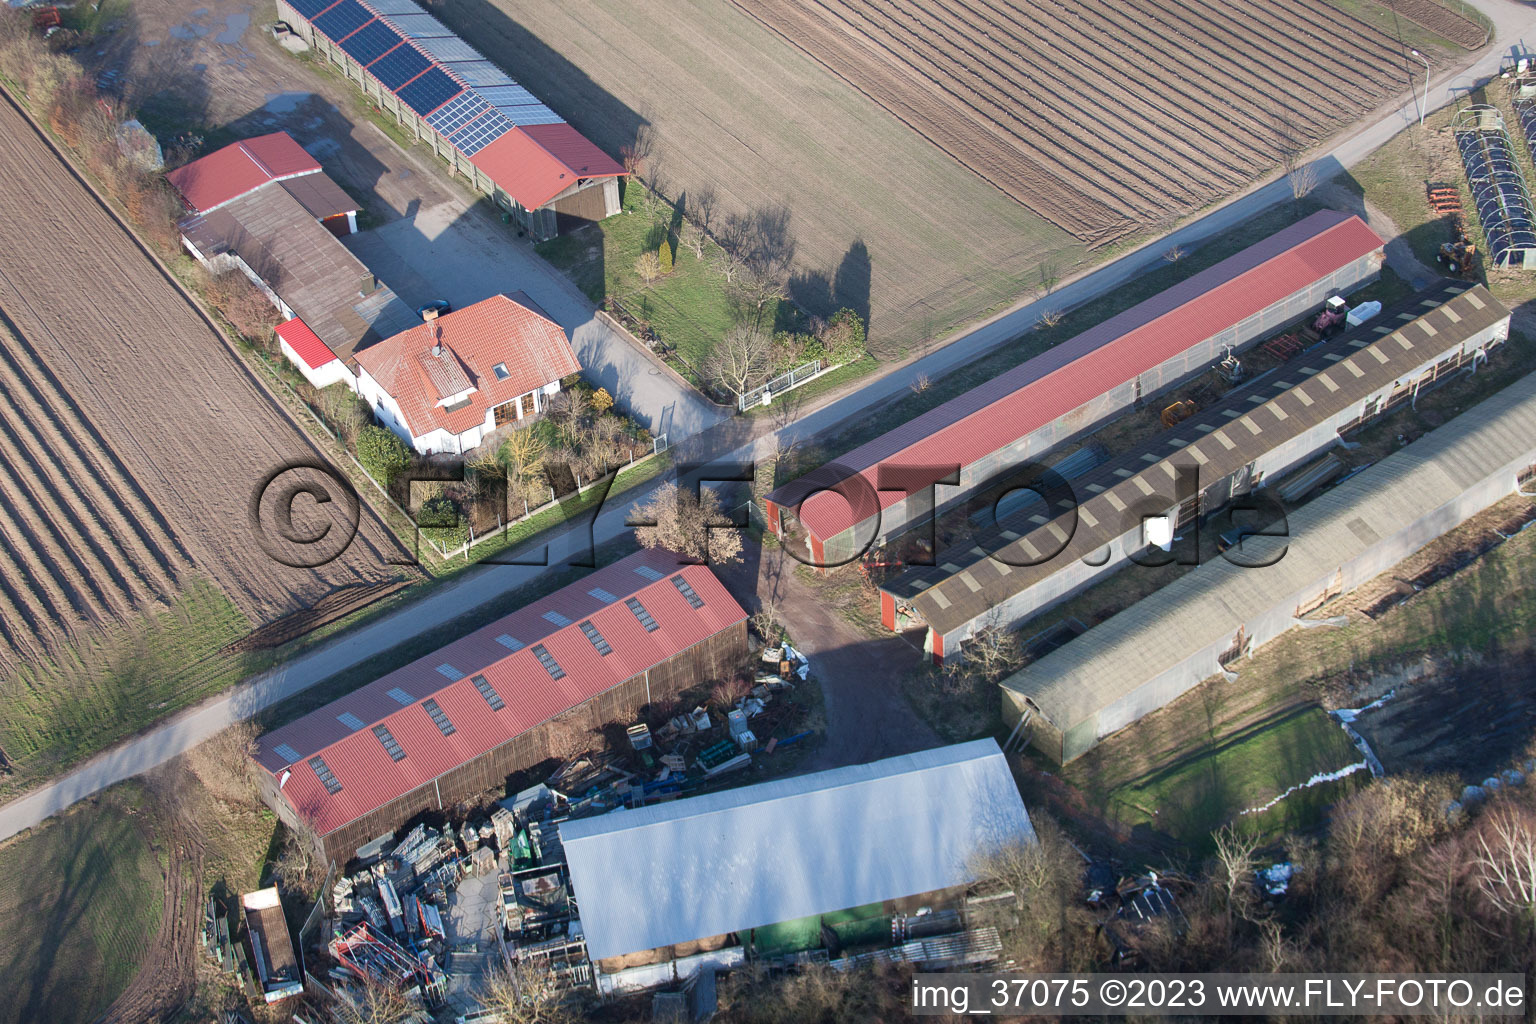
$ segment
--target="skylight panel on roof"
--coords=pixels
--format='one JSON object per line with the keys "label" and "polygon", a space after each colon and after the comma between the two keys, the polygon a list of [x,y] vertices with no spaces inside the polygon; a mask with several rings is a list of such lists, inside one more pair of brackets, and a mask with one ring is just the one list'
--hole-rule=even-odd
{"label": "skylight panel on roof", "polygon": [[493,711],[500,711],[505,705],[497,692],[486,679],[483,675],[472,676],[472,682]]}
{"label": "skylight panel on roof", "polygon": [[453,735],[456,730],[438,703],[433,699],[427,699],[422,705],[434,723],[445,737]]}
{"label": "skylight panel on roof", "polygon": [[284,759],[286,763],[291,764],[297,763],[300,759],[300,755],[296,750],[286,743],[282,743],[277,745],[273,748],[274,752]]}
{"label": "skylight panel on roof", "polygon": [[580,628],[589,640],[598,651],[600,655],[605,657],[612,653],[612,649],[601,633],[590,620],[581,622]]}
{"label": "skylight panel on roof", "polygon": [[510,372],[505,362],[493,365],[493,372],[498,380],[507,380],[510,376]]}
{"label": "skylight panel on roof", "polygon": [[572,620],[557,611],[547,611],[542,617],[553,624],[562,627],[570,625]]}
{"label": "skylight panel on roof", "polygon": [[397,742],[388,728],[382,724],[373,727],[372,731],[379,740],[391,759],[397,762],[403,760],[406,756],[404,750]]}
{"label": "skylight panel on roof", "polygon": [[665,577],[665,574],[649,566],[638,566],[633,571],[644,578],[651,581],[659,581]]}
{"label": "skylight panel on roof", "polygon": [[562,668],[544,646],[540,644],[533,647],[533,652],[550,676],[557,681],[564,678],[566,674]]}
{"label": "skylight panel on roof", "polygon": [[589,596],[594,597],[602,601],[606,604],[611,604],[618,600],[616,596],[603,588],[595,587],[588,591]]}
{"label": "skylight panel on roof", "polygon": [[522,650],[526,645],[507,634],[501,634],[495,638],[497,643],[513,652]]}
{"label": "skylight panel on roof", "polygon": [[365,723],[353,713],[349,712],[344,712],[336,716],[338,721],[351,730],[356,731],[364,727]]}
{"label": "skylight panel on roof", "polygon": [[308,763],[319,779],[330,794],[335,795],[342,791],[342,786],[321,757],[317,755],[309,759]]}
{"label": "skylight panel on roof", "polygon": [[436,671],[451,681],[457,681],[464,678],[464,673],[460,671],[451,664],[445,663],[437,666]]}
{"label": "skylight panel on roof", "polygon": [[626,599],[626,604],[629,609],[648,632],[653,632],[659,629],[659,625],[639,600],[633,597]]}
{"label": "skylight panel on roof", "polygon": [[407,706],[414,702],[414,697],[399,687],[395,687],[387,691],[387,695],[403,706]]}
{"label": "skylight panel on roof", "polygon": [[672,583],[694,609],[702,608],[704,604],[702,599],[685,579],[681,575],[672,576]]}

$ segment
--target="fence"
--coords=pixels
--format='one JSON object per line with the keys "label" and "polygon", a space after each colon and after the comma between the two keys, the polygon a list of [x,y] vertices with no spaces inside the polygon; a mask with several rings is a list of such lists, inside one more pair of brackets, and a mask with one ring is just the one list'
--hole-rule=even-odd
{"label": "fence", "polygon": [[[763,385],[740,396],[738,400],[738,409],[743,412],[751,406],[760,404],[765,405],[770,404],[774,396],[800,386],[823,372],[820,359],[796,367]],[[828,372],[837,366],[827,367]]]}

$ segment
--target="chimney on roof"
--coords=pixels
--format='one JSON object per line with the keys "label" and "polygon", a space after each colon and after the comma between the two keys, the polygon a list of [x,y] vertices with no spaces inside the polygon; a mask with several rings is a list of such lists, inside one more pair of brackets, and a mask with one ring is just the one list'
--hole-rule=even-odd
{"label": "chimney on roof", "polygon": [[436,308],[427,308],[422,311],[423,322],[431,322],[437,319],[440,311]]}
{"label": "chimney on roof", "polygon": [[440,343],[435,343],[432,350],[432,355],[435,357],[442,357],[442,347]]}

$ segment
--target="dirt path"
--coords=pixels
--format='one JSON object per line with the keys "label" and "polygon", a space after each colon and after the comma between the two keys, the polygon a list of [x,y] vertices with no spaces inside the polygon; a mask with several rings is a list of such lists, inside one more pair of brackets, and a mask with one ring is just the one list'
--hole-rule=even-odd
{"label": "dirt path", "polygon": [[873,761],[938,746],[943,742],[908,704],[897,680],[910,670],[919,653],[897,636],[874,638],[849,622],[840,612],[825,605],[819,594],[792,571],[799,565],[777,548],[750,550],[743,565],[715,567],[730,590],[749,612],[755,612],[766,602],[775,601],[796,647],[809,658],[813,674],[821,685],[826,714],[826,735],[819,749],[804,763],[805,772]]}

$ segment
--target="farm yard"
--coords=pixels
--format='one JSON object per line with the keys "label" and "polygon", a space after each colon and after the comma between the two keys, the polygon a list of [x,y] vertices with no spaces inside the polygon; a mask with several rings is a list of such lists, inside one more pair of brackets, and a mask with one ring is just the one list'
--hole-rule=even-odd
{"label": "farm yard", "polygon": [[898,0],[833,0],[807,5],[778,0],[735,0],[739,6],[996,187],[1088,246],[1098,246],[1176,219],[1233,193],[1287,159],[1299,155],[1407,86],[1418,65],[1396,40],[1322,0],[1220,3],[1143,0],[1127,5],[956,0],[934,6]]}
{"label": "farm yard", "polygon": [[[297,461],[317,461],[319,451],[267,396],[218,334],[8,101],[0,105],[0,171],[8,185],[0,197],[0,424],[5,435],[0,500],[6,522],[0,581],[6,644],[0,655],[7,700],[48,705],[41,722],[6,721],[7,756],[18,759],[12,727],[27,730],[20,755],[82,728],[66,709],[82,710],[55,665],[93,665],[91,651],[173,611],[186,659],[209,655],[242,633],[350,585],[382,582],[399,574],[388,562],[405,559],[404,547],[362,506],[357,540],[336,561],[316,569],[289,568],[267,554],[252,525],[250,504],[264,477]],[[132,688],[152,686],[175,666],[141,656],[151,644],[143,635],[114,649],[110,671],[89,673],[121,685],[123,693],[98,692],[91,718],[164,713]],[[326,508],[302,498],[294,503],[293,530],[300,535],[337,525],[324,514],[346,504],[335,500]],[[295,550],[270,539],[284,557],[294,560]]]}

